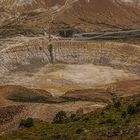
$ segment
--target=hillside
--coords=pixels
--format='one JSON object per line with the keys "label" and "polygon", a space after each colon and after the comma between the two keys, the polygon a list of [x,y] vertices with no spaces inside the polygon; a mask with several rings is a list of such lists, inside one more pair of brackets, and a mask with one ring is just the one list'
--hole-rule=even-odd
{"label": "hillside", "polygon": [[[20,130],[19,125],[19,124],[22,119],[31,118],[43,121],[39,123],[39,127],[43,122],[43,126],[47,122],[52,123],[53,119],[58,112],[63,110],[64,111],[70,116],[70,115],[75,114],[78,110],[82,108],[82,114],[84,114],[95,111],[96,109],[100,109],[104,108],[109,105],[113,105],[115,100],[120,98],[123,102],[124,101],[128,99],[127,106],[130,102],[133,103],[138,102],[140,98],[139,96],[140,88],[140,81],[138,80],[134,80],[130,81],[124,81],[116,83],[103,86],[97,89],[75,90],[70,91],[65,94],[65,95],[58,97],[51,96],[49,93],[43,90],[38,90],[26,88],[19,86],[1,86],[0,89],[0,124],[0,133],[3,134],[10,132],[17,131],[16,134]],[[76,123],[73,127],[78,128],[79,124]],[[54,128],[54,130],[57,125],[55,125],[51,124]],[[92,127],[88,126],[87,130],[88,129],[92,129]],[[113,109],[113,113],[119,113],[114,110]],[[100,129],[101,125],[96,128]],[[125,109],[122,106],[121,110]],[[51,135],[56,134],[51,132]],[[24,130],[20,132],[24,133]],[[83,118],[81,115],[81,119]],[[34,130],[37,134],[36,130]],[[28,133],[24,134],[28,135]],[[18,138],[18,136],[14,138]],[[62,127],[64,126],[63,124]],[[25,131],[26,133],[26,128]]]}
{"label": "hillside", "polygon": [[[30,35],[43,34],[44,30],[48,32],[49,25],[52,33],[56,34],[64,30],[72,30],[73,32],[77,32],[108,31],[121,30],[136,29],[140,29],[140,19],[139,14],[140,12],[139,1],[136,3],[135,1],[131,2],[122,1],[118,0],[91,0],[93,1],[84,0],[76,1],[72,0],[68,0],[65,4],[65,1],[63,0],[58,1],[54,0],[53,1],[49,0],[45,1],[46,0],[20,1],[18,2],[14,0],[2,0],[0,3],[1,7],[0,14],[1,19],[0,22],[1,29],[0,32],[2,35],[13,34],[19,34]],[[52,19],[53,16],[53,21]]]}
{"label": "hillside", "polygon": [[92,140],[96,139],[100,140],[111,139],[113,140],[118,139],[140,139],[140,47],[140,0],[0,0],[0,140]]}
{"label": "hillside", "polygon": [[118,139],[139,139],[140,137],[140,105],[140,94],[138,94],[132,97],[122,98],[121,98],[119,102],[108,106],[102,109],[99,109],[93,112],[89,113],[85,115],[81,114],[81,115],[77,113],[78,114],[73,115],[65,120],[67,122],[55,122],[51,124],[37,120],[34,120],[34,124],[35,125],[30,128],[20,128],[19,131],[14,132],[11,134],[7,134],[0,137],[0,139],[5,140],[29,139],[34,139],[39,140],[43,139],[50,140],[77,140],[81,139],[86,140],[96,140],[101,139],[99,140],[109,139],[113,140]]}

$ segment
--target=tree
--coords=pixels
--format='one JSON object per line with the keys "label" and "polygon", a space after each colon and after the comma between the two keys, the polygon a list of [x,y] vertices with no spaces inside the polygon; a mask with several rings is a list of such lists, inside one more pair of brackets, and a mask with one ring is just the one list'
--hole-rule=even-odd
{"label": "tree", "polygon": [[32,118],[28,118],[25,120],[21,120],[20,125],[22,127],[27,127],[28,128],[33,126],[34,124],[34,122]]}
{"label": "tree", "polygon": [[116,96],[115,96],[113,100],[114,104],[114,106],[117,110],[118,109],[121,107],[120,97]]}
{"label": "tree", "polygon": [[53,120],[54,123],[64,123],[68,121],[68,116],[67,118],[66,112],[62,111],[59,111],[56,115]]}
{"label": "tree", "polygon": [[129,105],[127,108],[127,113],[130,114],[134,114],[135,112],[136,107],[133,105]]}

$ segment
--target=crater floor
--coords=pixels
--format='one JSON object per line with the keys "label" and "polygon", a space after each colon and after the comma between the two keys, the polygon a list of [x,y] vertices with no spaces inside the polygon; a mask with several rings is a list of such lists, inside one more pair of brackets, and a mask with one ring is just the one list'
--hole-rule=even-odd
{"label": "crater floor", "polygon": [[0,84],[3,85],[18,85],[27,87],[32,88],[42,89],[48,91],[54,96],[60,96],[62,95],[69,90],[80,89],[96,88],[99,86],[127,80],[138,79],[138,75],[128,72],[129,71],[119,70],[111,67],[103,66],[99,66],[91,64],[76,65],[76,64],[71,65],[67,64],[58,64],[54,65],[47,65],[43,67],[37,72],[32,73],[23,71],[21,72],[12,72],[5,76],[1,78]]}

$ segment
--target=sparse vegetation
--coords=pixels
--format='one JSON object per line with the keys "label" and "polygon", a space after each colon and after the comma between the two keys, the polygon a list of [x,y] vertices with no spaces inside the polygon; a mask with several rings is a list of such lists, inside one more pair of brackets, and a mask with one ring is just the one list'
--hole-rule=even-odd
{"label": "sparse vegetation", "polygon": [[79,128],[76,130],[76,134],[81,134],[83,131],[83,129]]}
{"label": "sparse vegetation", "polygon": [[[26,137],[26,139],[35,139],[39,140],[44,138],[47,140],[62,140],[60,139],[66,140],[70,139],[68,140],[78,139],[86,137],[86,140],[93,140],[93,138],[106,139],[111,138],[115,138],[132,139],[139,138],[140,126],[140,112],[134,113],[134,110],[138,109],[137,104],[139,103],[140,97],[140,96],[134,96],[133,102],[129,96],[127,99],[122,99],[120,100],[121,106],[119,110],[114,106],[114,104],[110,105],[108,108],[100,109],[82,116],[77,118],[77,120],[73,121],[74,118],[76,118],[76,115],[72,115],[68,118],[65,111],[61,111],[56,114],[53,124],[49,124],[45,122],[41,122],[36,120],[33,127],[31,128],[25,129],[3,136],[0,137],[3,140],[14,140],[18,138],[22,138]],[[30,121],[24,120],[26,121],[22,121],[23,126],[27,126]]]}
{"label": "sparse vegetation", "polygon": [[25,120],[21,120],[20,125],[20,127],[27,127],[28,128],[33,126],[34,124],[34,120],[32,118],[28,118]]}
{"label": "sparse vegetation", "polygon": [[136,107],[135,106],[130,104],[127,108],[127,113],[130,114],[134,114],[135,112]]}
{"label": "sparse vegetation", "polygon": [[139,100],[136,104],[136,107],[140,107],[140,102]]}
{"label": "sparse vegetation", "polygon": [[54,123],[64,123],[68,121],[68,116],[67,118],[66,112],[62,111],[59,111],[56,115],[53,120]]}
{"label": "sparse vegetation", "polygon": [[116,109],[120,109],[121,105],[121,104],[120,100],[116,100],[118,101],[114,101],[114,106]]}
{"label": "sparse vegetation", "polygon": [[125,117],[126,119],[127,113],[126,111],[122,111],[121,115],[124,119]]}

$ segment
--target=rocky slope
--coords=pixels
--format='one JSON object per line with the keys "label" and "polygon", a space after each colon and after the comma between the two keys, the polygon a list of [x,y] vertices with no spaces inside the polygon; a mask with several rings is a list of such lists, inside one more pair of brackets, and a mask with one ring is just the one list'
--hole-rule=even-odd
{"label": "rocky slope", "polygon": [[[3,0],[0,2],[1,8],[0,12],[1,18],[0,22],[1,28],[1,34],[6,35],[11,33],[14,34],[22,34],[26,35],[29,34],[34,35],[38,33],[43,35],[44,30],[48,30],[48,26],[51,26],[51,31],[56,34],[60,31],[65,30],[71,30],[75,32],[82,32],[89,31],[87,32],[96,31],[100,31],[119,30],[136,29],[140,28],[140,19],[139,15],[140,11],[139,5],[139,1],[133,1],[133,2],[117,0],[91,0],[93,1],[83,0],[77,1],[71,0],[67,0],[67,3],[63,0],[58,1],[54,0],[53,1],[49,0],[45,1],[45,0],[38,1],[40,0],[18,1],[12,0]],[[51,19],[53,14],[53,20]]]}
{"label": "rocky slope", "polygon": [[140,57],[139,55],[140,51],[140,47],[136,45],[122,43],[108,42],[89,42],[83,41],[85,42],[75,41],[53,41],[50,46],[48,41],[42,40],[31,39],[30,41],[23,44],[15,44],[14,46],[9,44],[7,48],[5,46],[0,52],[1,56],[0,57],[1,63],[0,61],[0,65],[1,75],[3,71],[6,72],[6,70],[11,71],[18,70],[18,68],[26,66],[25,68],[29,67],[34,67],[49,64],[91,64],[115,67],[115,68],[128,70],[128,71],[139,74],[140,65],[139,63]]}
{"label": "rocky slope", "polygon": [[[136,121],[136,117],[132,114],[133,122],[131,118],[128,123],[128,119],[130,116],[130,114],[124,114],[128,116],[126,117],[123,115],[125,110],[124,105],[137,104],[137,108],[139,106],[140,94],[139,96],[140,88],[140,83],[139,79],[134,81],[126,81],[115,83],[111,85],[107,85],[98,89],[77,90],[68,92],[63,96],[59,98],[61,100],[62,98],[66,100],[66,103],[52,104],[35,103],[25,102],[27,103],[19,102],[15,102],[13,101],[11,105],[4,107],[0,107],[0,134],[2,135],[12,130],[20,130],[21,133],[25,130],[25,134],[20,137],[28,134],[28,129],[23,129],[19,129],[20,120],[26,118],[31,117],[35,119],[39,119],[45,121],[45,122],[39,121],[39,123],[42,123],[48,126],[50,124],[46,124],[46,121],[51,122],[57,112],[63,110],[70,116],[72,114],[78,114],[79,110],[82,110],[82,117],[81,115],[82,122],[85,122],[86,129],[90,129],[93,130],[95,129],[96,120],[92,125],[94,129],[91,129],[91,125],[87,126],[87,122],[93,118],[92,116],[86,117],[83,116],[83,112],[84,113],[95,111],[96,116],[98,111],[100,112],[100,109],[103,108],[99,117],[97,117],[97,121],[99,126],[96,125],[96,129],[102,128],[105,123],[102,122],[106,114],[108,115],[107,118],[113,117],[115,120],[118,119],[118,115],[121,115],[122,125],[119,120],[116,128],[115,124],[111,121],[107,121],[108,126],[106,131],[110,133],[103,134],[103,136],[118,135],[118,129],[124,130],[122,135],[124,134],[127,135],[135,133],[135,126],[133,129],[134,122],[137,127],[139,127],[138,122],[140,121]],[[6,99],[7,92],[11,96],[16,90],[17,92],[16,86],[6,86],[0,88],[0,95],[2,91]],[[17,87],[19,91],[23,90],[23,94],[21,96],[23,99],[27,96],[32,95],[33,90],[25,88],[29,92],[24,94],[24,88],[22,87]],[[115,99],[119,99],[124,102],[121,103],[121,107],[117,106],[114,109],[113,104]],[[34,136],[39,137],[41,131],[40,126],[35,127],[34,133],[40,133],[39,134]],[[72,124],[77,128],[80,126],[75,123],[80,119],[73,115],[74,119]],[[137,113],[137,117],[139,120],[139,107],[136,111]],[[19,135],[13,135],[14,139],[20,136]],[[107,102],[109,102],[109,106],[105,108]],[[57,126],[53,123],[53,127],[58,127],[58,123]],[[6,140],[12,140],[10,136],[9,139],[7,137]],[[31,138],[31,133],[27,136]],[[101,134],[105,131],[100,130]],[[45,136],[41,133],[42,138]],[[71,127],[67,127],[72,131]],[[124,118],[126,122],[124,125]],[[49,132],[47,128],[47,135]],[[117,128],[117,135],[115,130],[116,130]],[[66,127],[68,124],[66,122]],[[30,130],[32,131],[34,127]],[[60,132],[60,127],[58,131]],[[100,119],[101,116],[103,119]],[[53,132],[52,135],[56,132]],[[89,114],[93,114],[93,112]],[[125,130],[124,126],[126,126]],[[130,128],[133,130],[132,132]],[[2,136],[0,138],[3,139]],[[37,129],[40,131],[38,132]],[[130,131],[129,133],[126,132]],[[11,90],[9,90],[12,89],[12,93]],[[102,112],[105,111],[105,113]],[[110,109],[111,106],[111,111]]]}

